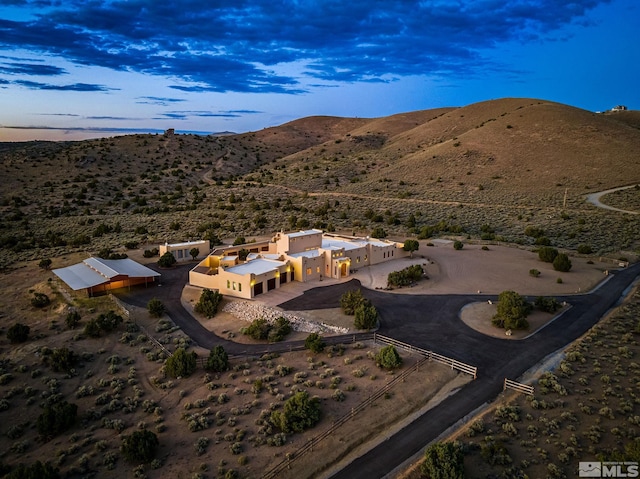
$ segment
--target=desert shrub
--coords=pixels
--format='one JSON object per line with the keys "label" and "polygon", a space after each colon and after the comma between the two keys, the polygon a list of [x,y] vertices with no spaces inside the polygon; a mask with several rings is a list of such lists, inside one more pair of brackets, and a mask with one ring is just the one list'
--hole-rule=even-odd
{"label": "desert shrub", "polygon": [[96,318],[96,322],[101,331],[107,332],[111,332],[117,329],[118,325],[123,322],[123,318],[112,310],[111,310],[106,313],[102,313]]}
{"label": "desert shrub", "polygon": [[174,265],[177,261],[173,254],[170,252],[166,252],[159,258],[157,263],[159,267],[168,268]]}
{"label": "desert shrub", "polygon": [[365,303],[367,301],[362,294],[361,290],[349,290],[344,293],[341,297],[340,301],[340,305],[342,309],[344,314],[349,315],[354,315],[357,307]]}
{"label": "desert shrub", "polygon": [[593,252],[591,246],[587,244],[579,244],[577,248],[577,252],[580,254],[590,254]]}
{"label": "desert shrub", "polygon": [[363,304],[362,304],[356,308],[354,318],[354,325],[356,329],[370,330],[376,327],[378,320],[379,315],[377,309],[368,300]]}
{"label": "desert shrub", "polygon": [[548,237],[544,236],[541,236],[536,238],[534,243],[535,245],[544,246],[549,246],[551,245],[551,241]]}
{"label": "desert shrub", "polygon": [[346,397],[344,393],[339,389],[335,389],[331,396],[334,401],[340,402],[344,401]]}
{"label": "desert shrub", "polygon": [[213,291],[208,289],[204,289],[201,294],[199,299],[194,308],[194,312],[205,315],[208,319],[213,317],[218,313],[218,308],[222,300],[222,295],[217,291]]}
{"label": "desert shrub", "polygon": [[296,432],[301,432],[316,425],[321,416],[320,401],[317,397],[311,398],[306,391],[298,391],[285,402],[282,410],[276,410],[271,413],[270,420],[273,425],[285,433]]}
{"label": "desert shrub", "polygon": [[572,265],[571,261],[567,255],[563,253],[559,253],[553,261],[553,266],[554,270],[562,272],[567,272],[571,269]]}
{"label": "desert shrub", "polygon": [[319,333],[310,333],[305,340],[305,349],[309,349],[312,353],[319,353],[323,351],[326,345],[322,337]]}
{"label": "desert shrub", "polygon": [[148,250],[148,249],[143,252],[143,256],[146,258],[149,258],[157,256],[159,253],[159,252],[158,248],[154,248],[150,250]]}
{"label": "desert shrub", "polygon": [[65,347],[57,348],[47,354],[43,352],[45,360],[54,371],[59,372],[70,372],[78,361],[78,356],[71,350]]}
{"label": "desert shrub", "polygon": [[163,316],[166,312],[166,308],[164,304],[157,298],[152,298],[147,304],[147,309],[150,316],[155,318],[159,318]]}
{"label": "desert shrub", "polygon": [[75,422],[77,415],[77,405],[65,401],[61,401],[49,406],[45,407],[43,411],[37,419],[37,429],[39,434],[46,438],[54,436],[70,428]]}
{"label": "desert shrub", "polygon": [[183,348],[179,348],[166,360],[165,367],[166,373],[170,376],[175,378],[182,377],[188,377],[195,371],[197,364],[197,354],[194,352],[188,352]]}
{"label": "desert shrub", "polygon": [[554,313],[561,308],[561,304],[556,298],[550,297],[544,297],[540,296],[536,298],[534,304],[535,308],[541,311],[550,313]]}
{"label": "desert shrub", "polygon": [[21,323],[16,323],[10,327],[7,332],[7,337],[11,343],[21,343],[27,341],[30,331],[30,327]]}
{"label": "desert shrub", "polygon": [[74,329],[79,324],[81,317],[79,312],[75,310],[71,310],[67,315],[65,319],[66,326],[70,329]]}
{"label": "desert shrub", "polygon": [[393,369],[397,368],[401,366],[403,361],[396,349],[393,345],[389,345],[382,348],[375,356],[375,361],[377,366],[386,369]]}
{"label": "desert shrub", "polygon": [[411,239],[406,239],[403,245],[403,250],[409,252],[410,252],[410,257],[413,257],[413,252],[418,250],[419,248],[419,243],[417,240]]}
{"label": "desert shrub", "polygon": [[544,236],[545,233],[543,228],[532,226],[527,226],[525,229],[524,233],[525,235],[530,237],[537,238]]}
{"label": "desert shrub", "polygon": [[532,305],[525,300],[525,298],[513,291],[503,291],[499,296],[497,308],[497,312],[492,321],[492,323],[498,327],[509,329],[525,329],[529,326],[525,318],[531,311]]}
{"label": "desert shrub", "polygon": [[536,269],[530,269],[529,271],[529,275],[536,278],[540,276],[540,271]]}
{"label": "desert shrub", "polygon": [[463,249],[464,245],[461,241],[457,240],[455,242],[454,240],[453,246],[455,250],[459,250]]}
{"label": "desert shrub", "polygon": [[371,231],[370,236],[373,238],[382,239],[386,238],[387,234],[385,230],[381,227],[376,227]]}
{"label": "desert shrub", "polygon": [[552,247],[544,246],[538,249],[538,255],[540,260],[544,262],[552,263],[558,255],[558,250]]}
{"label": "desert shrub", "polygon": [[422,279],[424,273],[421,265],[412,265],[402,270],[389,273],[387,280],[387,284],[390,286],[394,286],[399,287],[407,286]]}
{"label": "desert shrub", "polygon": [[461,444],[448,442],[444,443],[438,442],[431,445],[426,449],[423,462],[420,466],[420,470],[422,474],[430,479],[462,479],[465,477],[464,472],[464,456]]}
{"label": "desert shrub", "polygon": [[228,355],[222,346],[218,345],[211,349],[206,364],[204,368],[211,371],[220,372],[228,370],[229,366]]}
{"label": "desert shrub", "polygon": [[31,305],[37,308],[42,308],[48,306],[51,302],[50,298],[47,295],[43,293],[38,292],[34,292],[34,296],[31,299]]}
{"label": "desert shrub", "polygon": [[506,448],[501,441],[485,440],[481,446],[481,452],[480,452],[482,459],[491,465],[508,465],[512,463],[512,459],[509,454]]}
{"label": "desert shrub", "polygon": [[5,471],[1,474],[9,473],[6,475],[1,476],[7,479],[58,479],[61,477],[57,468],[55,468],[48,463],[42,463],[41,461],[37,461],[29,466],[22,464],[20,464],[10,471]]}
{"label": "desert shrub", "polygon": [[128,461],[139,462],[147,463],[151,461],[155,455],[159,444],[156,434],[148,430],[139,430],[134,432],[130,435],[124,436],[121,450]]}
{"label": "desert shrub", "polygon": [[259,340],[268,340],[271,342],[275,342],[282,341],[292,330],[289,320],[283,317],[278,317],[273,324],[268,322],[265,318],[259,318],[255,320],[247,327],[240,329],[242,333],[249,336],[254,339]]}

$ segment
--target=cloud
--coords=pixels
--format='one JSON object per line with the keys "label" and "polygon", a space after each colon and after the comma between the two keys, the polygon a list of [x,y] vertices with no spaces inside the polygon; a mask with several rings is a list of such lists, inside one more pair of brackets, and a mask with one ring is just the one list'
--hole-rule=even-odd
{"label": "cloud", "polygon": [[65,74],[68,72],[64,69],[53,65],[25,63],[0,63],[0,73],[16,75],[52,76]]}
{"label": "cloud", "polygon": [[33,90],[48,90],[65,91],[88,92],[106,92],[112,90],[118,90],[115,88],[110,88],[103,85],[94,84],[78,83],[63,85],[50,84],[25,80],[17,80],[12,83],[14,83]]}
{"label": "cloud", "polygon": [[[74,132],[81,132],[113,134],[124,134],[147,133],[162,133],[166,130],[161,129],[147,128],[127,128],[105,127],[68,127],[46,126],[31,126],[9,125],[0,125],[0,129],[29,130],[42,130],[51,131]],[[176,130],[176,133],[186,134],[188,133],[200,135],[206,135],[211,134],[211,132],[195,130]]]}
{"label": "cloud", "polygon": [[[499,68],[488,64],[483,52],[506,42],[526,42],[554,37],[562,39],[562,28],[569,24],[585,24],[588,11],[610,0],[575,0],[568,2],[553,0],[473,0],[452,2],[441,0],[352,0],[347,4],[338,1],[270,0],[184,0],[180,2],[135,0],[45,2],[25,0],[13,0],[15,7],[32,12],[21,21],[0,19],[0,46],[59,56],[75,64],[99,66],[121,71],[132,71],[175,79],[172,89],[187,92],[250,92],[305,93],[305,82],[388,82],[405,75],[473,74],[487,67]],[[284,73],[286,64],[302,66],[300,73]]]}
{"label": "cloud", "polygon": [[146,104],[162,106],[166,106],[173,103],[183,102],[187,100],[183,99],[175,98],[160,97],[148,96],[146,97],[142,97],[135,103],[140,104]]}
{"label": "cloud", "polygon": [[200,111],[169,111],[171,112],[166,112],[161,115],[163,117],[175,119],[179,120],[186,119],[191,117],[195,117],[206,118],[211,117],[218,118],[216,117],[227,118],[238,118],[242,116],[237,112],[222,112]]}

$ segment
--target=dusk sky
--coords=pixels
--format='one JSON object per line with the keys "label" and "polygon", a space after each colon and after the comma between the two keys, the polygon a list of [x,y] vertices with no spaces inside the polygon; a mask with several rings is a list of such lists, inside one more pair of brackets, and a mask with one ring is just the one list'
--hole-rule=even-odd
{"label": "dusk sky", "polygon": [[640,2],[636,0],[346,0],[180,0],[0,0],[0,142],[39,139],[70,140],[165,130],[206,134],[223,131],[246,132],[313,115],[376,117],[407,111],[463,105],[504,97],[530,97],[555,101],[598,112],[620,104],[640,110]]}

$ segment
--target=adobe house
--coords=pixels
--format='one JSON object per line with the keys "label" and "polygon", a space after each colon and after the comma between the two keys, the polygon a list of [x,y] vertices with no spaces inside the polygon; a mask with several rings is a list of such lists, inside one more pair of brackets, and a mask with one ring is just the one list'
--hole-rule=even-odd
{"label": "adobe house", "polygon": [[192,241],[186,242],[160,245],[159,250],[159,255],[161,256],[168,252],[172,254],[177,262],[181,262],[193,260],[191,253],[192,248],[197,248],[199,252],[195,259],[201,259],[210,253],[210,240],[199,240],[197,241]]}
{"label": "adobe house", "polygon": [[85,289],[89,297],[121,288],[144,284],[146,286],[159,280],[160,274],[130,259],[107,260],[100,258],[90,257],[79,263],[68,267],[51,270],[51,271],[74,291]]}
{"label": "adobe house", "polygon": [[[313,229],[290,233],[279,232],[269,241],[261,242],[216,249],[189,272],[189,285],[218,290],[222,294],[249,299],[277,288],[288,282],[295,281],[304,282],[321,280],[325,278],[341,279],[350,276],[351,269],[380,263],[409,255],[402,248],[402,244],[384,240],[354,237],[324,233],[320,230]],[[239,252],[243,250],[250,251],[245,261],[240,260]]]}

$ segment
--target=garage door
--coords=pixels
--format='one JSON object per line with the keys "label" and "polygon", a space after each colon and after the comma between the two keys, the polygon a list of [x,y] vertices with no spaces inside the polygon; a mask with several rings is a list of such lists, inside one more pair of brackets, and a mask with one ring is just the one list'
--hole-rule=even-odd
{"label": "garage door", "polygon": [[270,279],[268,279],[267,284],[267,291],[270,291],[276,288],[276,279],[274,278]]}
{"label": "garage door", "polygon": [[256,296],[263,293],[263,284],[261,281],[260,283],[256,283],[253,287],[253,295]]}

